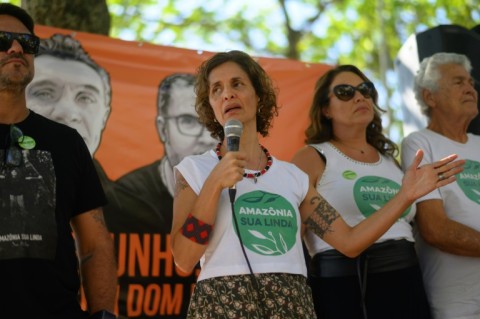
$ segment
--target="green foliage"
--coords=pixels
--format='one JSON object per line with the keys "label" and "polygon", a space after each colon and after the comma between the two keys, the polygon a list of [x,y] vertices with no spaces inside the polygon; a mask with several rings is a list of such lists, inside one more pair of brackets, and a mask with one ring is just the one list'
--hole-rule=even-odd
{"label": "green foliage", "polygon": [[363,69],[369,70],[379,78],[379,49],[382,44],[387,49],[388,67],[392,67],[394,58],[402,44],[410,34],[428,29],[441,23],[458,23],[468,28],[473,27],[480,14],[478,7],[474,4],[475,0],[418,0],[414,1],[392,0],[363,1],[353,0],[334,0],[328,1],[306,0],[272,0],[236,2],[225,0],[214,0],[203,2],[188,0],[167,0],[159,2],[152,0],[107,0],[112,16],[111,36],[197,49],[218,50],[238,48],[260,55],[283,56],[314,62],[339,63],[353,63]]}
{"label": "green foliage", "polygon": [[417,0],[413,1],[393,0],[360,1],[356,0],[278,0],[246,1],[212,0],[208,1],[178,0],[153,1],[141,0],[107,0],[113,18],[111,36],[195,49],[218,51],[233,49],[240,49],[255,55],[280,56],[314,62],[337,64],[355,64],[384,89],[382,105],[388,110],[386,124],[388,132],[394,140],[402,137],[401,113],[397,98],[393,98],[395,91],[393,64],[398,51],[409,35],[427,30],[440,24],[458,24],[468,28],[473,28],[480,19],[480,10],[476,0]]}
{"label": "green foliage", "polygon": [[[442,24],[458,24],[468,28],[474,27],[480,19],[480,8],[475,0],[341,0],[247,0],[241,1],[219,0],[200,1],[192,0],[107,0],[111,18],[110,36],[130,40],[134,40],[201,50],[218,51],[240,49],[254,55],[286,57],[311,62],[335,64],[354,64],[366,72],[380,89],[380,105],[389,110],[384,121],[391,138],[397,140],[402,137],[401,113],[398,99],[395,95],[396,80],[393,70],[395,57],[408,36]],[[20,0],[10,0],[11,3],[20,4]],[[35,0],[21,0],[25,2]]]}

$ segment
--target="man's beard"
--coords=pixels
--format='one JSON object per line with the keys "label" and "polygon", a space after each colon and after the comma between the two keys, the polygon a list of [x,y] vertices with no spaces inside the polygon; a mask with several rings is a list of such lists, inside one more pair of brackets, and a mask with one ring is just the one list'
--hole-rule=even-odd
{"label": "man's beard", "polygon": [[28,61],[20,54],[13,54],[10,56],[5,58],[0,61],[0,68],[3,68],[8,61],[9,60],[15,58],[23,60],[27,66],[26,69],[27,69],[25,73],[22,72],[20,66],[13,66],[14,70],[10,72],[4,72],[0,71],[0,90],[2,91],[19,92],[23,92],[28,84],[32,81],[34,75],[34,71],[28,68]]}
{"label": "man's beard", "polygon": [[26,87],[31,81],[33,79],[33,75],[31,74],[26,74],[22,79],[18,80],[12,80],[11,77],[7,76],[3,75],[0,75],[0,91],[7,91],[15,93],[20,93],[24,91]]}

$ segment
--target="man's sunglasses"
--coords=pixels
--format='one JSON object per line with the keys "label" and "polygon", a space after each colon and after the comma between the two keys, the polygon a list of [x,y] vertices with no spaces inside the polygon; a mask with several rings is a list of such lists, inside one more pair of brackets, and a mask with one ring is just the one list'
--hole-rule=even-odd
{"label": "man's sunglasses", "polygon": [[21,165],[23,159],[22,152],[18,145],[23,142],[24,135],[22,131],[16,126],[12,124],[10,127],[10,146],[7,148],[5,156],[5,161],[4,163],[6,167],[17,167]]}
{"label": "man's sunglasses", "polygon": [[8,51],[11,47],[14,40],[18,41],[18,42],[22,47],[24,53],[31,54],[37,54],[39,49],[40,39],[36,36],[31,34],[23,33],[17,33],[2,31],[0,31],[0,51]]}
{"label": "man's sunglasses", "polygon": [[359,91],[365,98],[372,98],[375,89],[373,82],[364,82],[355,87],[351,85],[346,84],[342,84],[338,85],[333,88],[333,92],[337,98],[343,101],[348,101],[352,99],[355,95],[355,91]]}

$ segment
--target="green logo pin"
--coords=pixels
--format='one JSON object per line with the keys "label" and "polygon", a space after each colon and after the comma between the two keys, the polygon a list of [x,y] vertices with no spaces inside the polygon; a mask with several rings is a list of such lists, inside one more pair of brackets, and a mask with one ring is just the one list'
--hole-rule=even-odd
{"label": "green logo pin", "polygon": [[29,150],[34,148],[36,146],[36,142],[35,141],[32,137],[24,135],[18,139],[18,143],[21,148]]}

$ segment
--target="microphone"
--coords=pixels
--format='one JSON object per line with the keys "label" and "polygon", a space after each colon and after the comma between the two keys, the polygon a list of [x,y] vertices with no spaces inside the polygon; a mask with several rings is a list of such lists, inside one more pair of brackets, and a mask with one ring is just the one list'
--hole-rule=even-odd
{"label": "microphone", "polygon": [[[243,124],[239,121],[235,119],[231,119],[226,122],[224,129],[224,133],[226,138],[227,148],[227,152],[234,151],[238,151],[239,149],[240,137],[242,133],[243,129]],[[236,191],[235,184],[229,188],[229,194],[231,203],[233,203],[235,199]]]}
{"label": "microphone", "polygon": [[241,136],[243,129],[243,124],[239,121],[235,119],[231,119],[226,122],[226,123],[224,127],[224,133],[226,138],[227,146],[227,151],[238,151],[239,149],[240,136]]}

